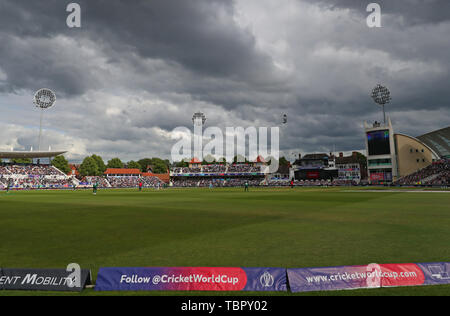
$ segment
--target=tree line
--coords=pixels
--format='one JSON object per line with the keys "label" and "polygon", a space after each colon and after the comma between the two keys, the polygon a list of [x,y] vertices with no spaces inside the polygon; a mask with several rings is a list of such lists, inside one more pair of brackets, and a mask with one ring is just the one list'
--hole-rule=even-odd
{"label": "tree line", "polygon": [[[113,158],[105,163],[102,157],[95,155],[85,157],[78,169],[81,176],[102,176],[108,168],[123,169],[121,168],[134,169],[138,169],[142,172],[147,172],[150,168],[154,174],[162,174],[167,172],[171,165],[170,161],[157,158],[146,158],[136,161],[122,162],[120,158]],[[61,155],[54,158],[51,162],[52,165],[66,174],[69,174],[71,170],[68,160],[62,155]],[[206,159],[202,161],[202,165],[217,164],[223,164],[228,163],[224,158],[216,160],[214,159]],[[18,164],[32,164],[32,159],[12,159],[11,162]],[[174,163],[174,167],[188,167],[190,159],[184,159],[183,161]],[[280,165],[287,165],[290,163],[282,156],[279,161]],[[233,160],[233,163],[243,161],[236,156]],[[244,162],[248,163],[249,162],[246,158]]]}
{"label": "tree line", "polygon": [[[150,168],[153,173],[160,174],[167,173],[170,166],[169,160],[165,160],[158,158],[146,158],[136,161],[122,162],[120,158],[111,158],[106,164],[101,156],[93,155],[84,158],[78,169],[81,176],[102,176],[106,170],[110,168],[119,169],[125,168],[130,169],[138,169],[142,172],[147,172]],[[63,156],[57,156],[52,161],[52,165],[67,174],[71,171],[68,160]]]}

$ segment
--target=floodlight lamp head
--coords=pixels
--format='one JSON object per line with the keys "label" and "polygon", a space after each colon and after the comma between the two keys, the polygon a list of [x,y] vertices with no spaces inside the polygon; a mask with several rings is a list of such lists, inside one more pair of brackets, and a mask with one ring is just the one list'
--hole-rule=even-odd
{"label": "floodlight lamp head", "polygon": [[33,102],[38,108],[45,109],[49,108],[53,106],[56,100],[56,96],[54,92],[52,90],[43,88],[45,89],[42,89],[38,90],[34,96],[34,102]]}
{"label": "floodlight lamp head", "polygon": [[204,123],[205,125],[206,120],[206,116],[201,112],[196,112],[198,113],[195,113],[192,120],[194,124],[198,121],[201,120],[203,125]]}
{"label": "floodlight lamp head", "polygon": [[372,94],[371,96],[375,103],[379,104],[380,105],[384,105],[390,102],[391,100],[390,92],[389,89],[379,84],[372,90]]}

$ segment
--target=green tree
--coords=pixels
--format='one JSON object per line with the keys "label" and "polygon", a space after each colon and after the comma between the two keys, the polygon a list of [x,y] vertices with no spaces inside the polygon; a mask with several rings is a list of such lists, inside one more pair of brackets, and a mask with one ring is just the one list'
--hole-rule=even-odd
{"label": "green tree", "polygon": [[143,172],[147,172],[148,171],[148,167],[152,165],[152,159],[148,158],[145,158],[138,161],[138,162],[140,166],[140,170]]}
{"label": "green tree", "polygon": [[15,158],[11,159],[11,162],[15,164],[30,164],[32,163],[32,159],[26,158]]}
{"label": "green tree", "polygon": [[160,159],[153,159],[153,162],[152,167],[154,173],[158,174],[162,174],[167,173],[168,167],[168,165],[166,165],[166,162]]}
{"label": "green tree", "polygon": [[357,159],[361,166],[366,167],[367,167],[367,157],[363,154],[359,152],[356,152]]}
{"label": "green tree", "polygon": [[61,155],[56,157],[51,161],[52,166],[56,167],[58,169],[64,173],[68,175],[71,170],[68,162],[64,156]]}
{"label": "green tree", "polygon": [[95,161],[97,165],[99,171],[99,175],[103,175],[107,168],[103,160],[100,156],[94,154],[94,155],[91,156]]}
{"label": "green tree", "polygon": [[280,157],[279,160],[279,165],[282,166],[286,166],[290,164],[290,162],[283,156],[284,157]]}
{"label": "green tree", "polygon": [[110,160],[109,160],[107,164],[107,168],[123,168],[124,166],[123,162],[118,158],[114,158]]}
{"label": "green tree", "polygon": [[151,167],[153,172],[156,173],[166,173],[170,165],[170,161],[169,160],[165,160],[158,158],[142,158],[144,159],[140,159],[137,163],[141,166],[140,167],[139,169],[143,172],[147,172],[149,167]]}
{"label": "green tree", "polygon": [[178,162],[175,163],[175,167],[180,168],[185,168],[189,166],[189,164],[186,160],[182,160],[184,161]]}
{"label": "green tree", "polygon": [[130,169],[138,169],[142,171],[141,166],[138,162],[132,161],[131,161],[127,163],[127,168]]}
{"label": "green tree", "polygon": [[86,176],[96,176],[100,174],[96,161],[91,157],[86,157],[80,166],[79,171],[81,175],[81,176],[85,177]]}

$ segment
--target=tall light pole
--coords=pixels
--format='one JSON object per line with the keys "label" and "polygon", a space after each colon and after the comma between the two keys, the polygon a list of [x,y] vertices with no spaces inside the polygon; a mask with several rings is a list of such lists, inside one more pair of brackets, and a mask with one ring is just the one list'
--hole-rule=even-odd
{"label": "tall light pole", "polygon": [[40,152],[41,146],[42,126],[44,110],[49,108],[53,106],[56,100],[56,96],[54,92],[49,89],[39,89],[34,96],[34,102],[33,102],[36,106],[37,107],[41,109],[40,120],[39,141],[38,145],[38,149]]}
{"label": "tall light pole", "polygon": [[371,96],[375,103],[382,106],[383,112],[384,124],[386,124],[385,104],[390,103],[391,99],[390,92],[388,88],[379,84],[372,90],[372,94]]}
{"label": "tall light pole", "polygon": [[193,115],[193,116],[192,120],[194,125],[194,157],[192,158],[196,158],[203,162],[203,125],[204,125],[206,121],[206,117],[202,112],[198,112]]}

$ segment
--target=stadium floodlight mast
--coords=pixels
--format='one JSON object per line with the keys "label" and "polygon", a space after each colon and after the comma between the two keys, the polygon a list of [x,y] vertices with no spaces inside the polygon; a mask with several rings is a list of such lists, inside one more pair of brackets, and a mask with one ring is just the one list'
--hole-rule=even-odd
{"label": "stadium floodlight mast", "polygon": [[37,91],[34,96],[34,102],[35,106],[41,109],[40,122],[39,140],[38,147],[39,152],[41,148],[41,146],[42,126],[44,110],[49,108],[53,106],[54,105],[56,100],[56,96],[54,92],[52,90],[44,88]]}
{"label": "stadium floodlight mast", "polygon": [[386,124],[385,105],[385,104],[390,103],[391,99],[390,92],[388,88],[380,84],[376,84],[378,85],[372,90],[372,98],[376,104],[381,105],[383,110],[384,124]]}
{"label": "stadium floodlight mast", "polygon": [[194,125],[194,158],[197,158],[201,160],[203,159],[203,126],[207,120],[205,114],[199,111],[200,112],[194,113],[192,120]]}
{"label": "stadium floodlight mast", "polygon": [[206,116],[201,112],[196,112],[198,113],[194,113],[192,120],[194,124],[195,124],[201,120],[202,124],[205,124],[206,120]]}

